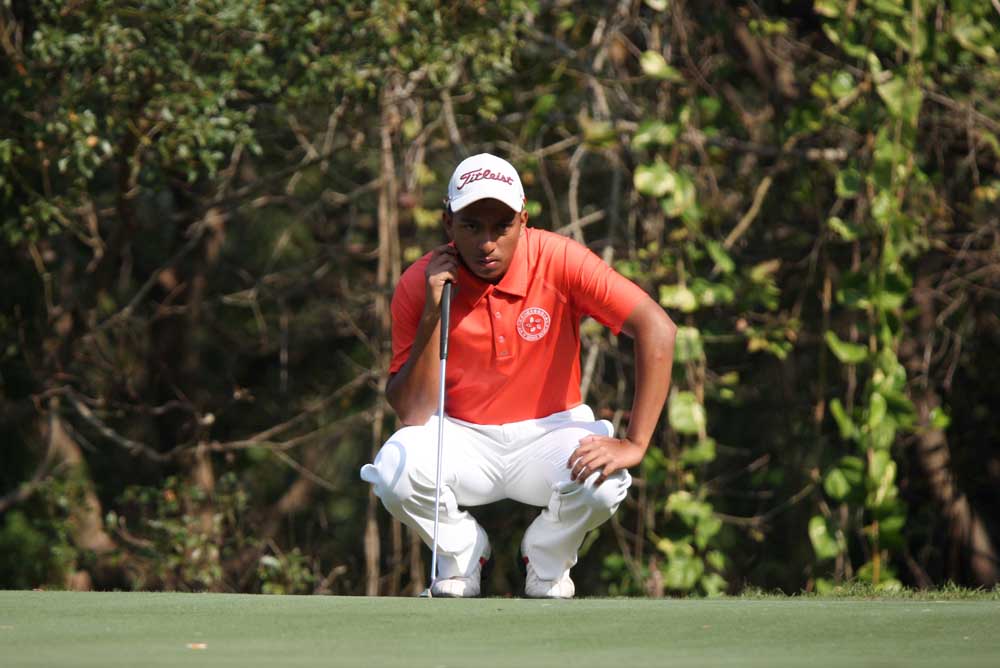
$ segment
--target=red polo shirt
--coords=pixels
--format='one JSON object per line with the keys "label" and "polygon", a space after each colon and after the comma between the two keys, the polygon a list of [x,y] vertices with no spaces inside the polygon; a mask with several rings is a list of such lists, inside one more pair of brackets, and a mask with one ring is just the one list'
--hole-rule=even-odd
{"label": "red polo shirt", "polygon": [[[446,414],[476,424],[500,424],[542,417],[580,405],[580,321],[589,315],[618,333],[632,310],[647,296],[641,288],[619,274],[586,247],[562,235],[526,227],[507,272],[496,285],[481,280],[461,265],[451,305],[449,351],[446,373]],[[425,268],[430,258],[430,252],[405,270],[396,288],[391,307],[393,356],[389,372],[397,373],[409,357],[426,296]]]}

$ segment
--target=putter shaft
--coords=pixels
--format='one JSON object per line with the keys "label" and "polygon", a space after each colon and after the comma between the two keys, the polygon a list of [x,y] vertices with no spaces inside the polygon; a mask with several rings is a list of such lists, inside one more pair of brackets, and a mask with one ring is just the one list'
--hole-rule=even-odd
{"label": "putter shaft", "polygon": [[428,597],[432,597],[431,590],[437,579],[437,552],[439,525],[440,499],[443,455],[443,441],[446,367],[450,313],[450,306],[452,286],[450,282],[446,282],[443,287],[441,306],[440,341],[440,366],[438,400],[438,409],[437,464],[435,488],[435,501],[431,567],[430,568],[430,583],[426,592]]}

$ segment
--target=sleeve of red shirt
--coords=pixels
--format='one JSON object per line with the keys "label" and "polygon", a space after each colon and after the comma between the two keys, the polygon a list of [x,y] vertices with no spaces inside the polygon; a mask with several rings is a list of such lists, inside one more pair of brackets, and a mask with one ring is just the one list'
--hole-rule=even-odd
{"label": "sleeve of red shirt", "polygon": [[425,291],[423,283],[425,261],[418,261],[403,273],[394,292],[391,306],[392,328],[392,358],[389,370],[390,374],[398,372],[409,357],[419,324],[420,317],[424,307]]}
{"label": "sleeve of red shirt", "polygon": [[578,311],[595,319],[611,329],[616,335],[620,332],[623,324],[636,306],[648,296],[643,289],[617,272],[599,257],[584,246],[573,240],[567,240],[565,251],[565,266],[567,286],[571,297]]}

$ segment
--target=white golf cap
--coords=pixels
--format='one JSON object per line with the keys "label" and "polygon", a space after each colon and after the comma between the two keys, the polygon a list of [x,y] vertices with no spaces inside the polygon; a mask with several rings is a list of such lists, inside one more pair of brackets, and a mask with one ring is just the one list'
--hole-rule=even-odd
{"label": "white golf cap", "polygon": [[516,212],[520,212],[524,207],[525,194],[518,173],[510,163],[503,159],[488,153],[482,153],[470,157],[462,161],[453,172],[448,188],[448,204],[453,212],[458,211],[472,203],[481,199],[490,198],[499,200]]}

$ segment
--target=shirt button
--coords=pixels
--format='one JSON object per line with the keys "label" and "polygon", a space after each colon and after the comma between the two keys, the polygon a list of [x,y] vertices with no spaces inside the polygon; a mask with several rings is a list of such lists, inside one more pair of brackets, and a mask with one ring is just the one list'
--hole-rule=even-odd
{"label": "shirt button", "polygon": [[508,351],[504,350],[499,352],[499,356],[506,356],[508,355]]}
{"label": "shirt button", "polygon": [[502,343],[503,342],[505,341],[505,337],[502,335],[501,334],[498,338],[498,341]]}
{"label": "shirt button", "polygon": [[496,311],[495,313],[495,317],[497,318],[501,318],[501,313],[500,311]]}

